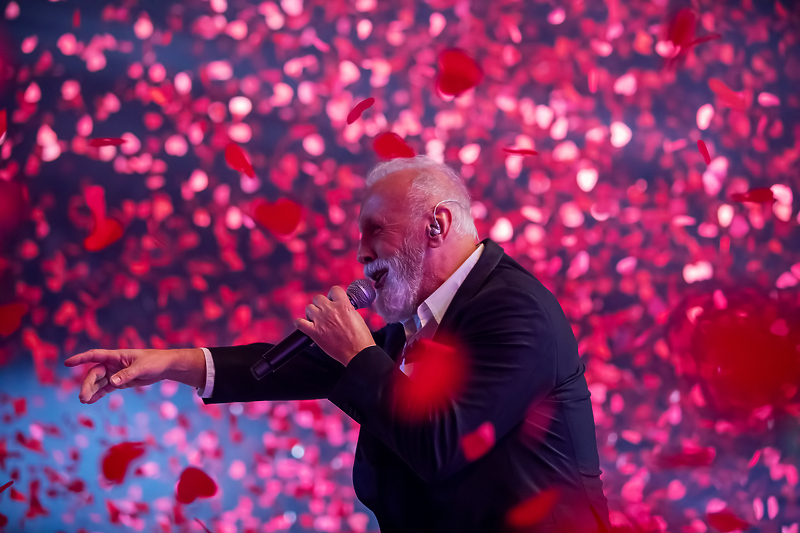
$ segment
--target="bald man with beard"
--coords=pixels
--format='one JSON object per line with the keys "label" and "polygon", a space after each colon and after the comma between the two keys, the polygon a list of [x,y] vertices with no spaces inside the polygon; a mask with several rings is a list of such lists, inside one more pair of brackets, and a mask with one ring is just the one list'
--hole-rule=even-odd
{"label": "bald man with beard", "polygon": [[[370,171],[358,221],[361,234],[357,258],[378,291],[374,307],[388,325],[372,333],[340,287],[333,287],[328,295],[317,295],[294,324],[316,343],[258,382],[249,370],[273,345],[268,343],[174,351],[160,358],[146,350],[94,350],[73,357],[70,365],[104,361],[88,375],[80,396],[92,403],[108,391],[170,378],[196,387],[205,404],[275,400],[328,399],[361,426],[353,469],[355,494],[376,516],[382,533],[473,532],[608,532],[611,528],[602,484],[590,396],[572,328],[553,294],[490,239],[479,241],[471,214],[469,193],[458,175],[450,168],[423,155],[384,162]],[[409,418],[402,390],[412,390],[416,380],[445,377],[415,375],[414,364],[424,373],[424,358],[434,356],[411,348],[419,341],[428,348],[446,344],[456,340],[466,376],[463,385],[435,406],[416,406],[417,416]],[[519,513],[519,506],[545,492],[556,499],[539,517]],[[494,436],[485,443],[488,449],[476,458],[466,453],[464,443],[487,431]],[[104,377],[115,373],[123,379],[120,384],[109,383]]]}

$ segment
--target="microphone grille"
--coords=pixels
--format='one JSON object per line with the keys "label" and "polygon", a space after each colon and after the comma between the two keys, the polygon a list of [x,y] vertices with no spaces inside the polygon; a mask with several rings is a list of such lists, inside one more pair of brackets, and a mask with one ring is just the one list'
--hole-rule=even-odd
{"label": "microphone grille", "polygon": [[364,279],[358,279],[351,283],[347,289],[346,292],[353,306],[357,309],[365,308],[370,306],[377,296],[376,290],[368,280]]}

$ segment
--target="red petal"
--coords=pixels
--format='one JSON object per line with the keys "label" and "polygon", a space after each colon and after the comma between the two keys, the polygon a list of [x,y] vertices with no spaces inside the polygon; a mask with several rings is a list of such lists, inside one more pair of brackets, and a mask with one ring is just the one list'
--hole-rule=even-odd
{"label": "red petal", "polygon": [[391,159],[399,157],[414,157],[416,153],[403,139],[396,134],[391,132],[386,132],[376,137],[373,143],[373,148],[378,155],[386,159]]}
{"label": "red petal", "polygon": [[1,493],[6,490],[6,489],[12,485],[13,485],[14,481],[13,480],[8,482],[2,486],[0,486],[0,493]]}
{"label": "red petal", "polygon": [[482,424],[473,432],[462,437],[461,442],[461,446],[465,456],[468,461],[473,461],[479,458],[489,451],[493,446],[495,442],[495,431],[491,422],[487,421]]}
{"label": "red petal", "polygon": [[657,464],[662,468],[693,467],[707,466],[713,463],[717,451],[712,447],[707,447],[696,450],[686,451],[674,454],[661,454],[656,457]]}
{"label": "red petal", "polygon": [[112,146],[119,146],[127,141],[121,138],[94,138],[89,141],[89,145],[93,147]]}
{"label": "red petal", "polygon": [[229,166],[233,169],[246,174],[251,178],[255,176],[254,170],[243,150],[240,146],[234,143],[229,143],[225,149],[225,159]]}
{"label": "red petal", "polygon": [[302,209],[300,205],[288,199],[283,198],[278,200],[273,204],[263,201],[257,202],[253,210],[252,218],[275,234],[285,236],[293,233],[297,228],[300,222],[302,214]]}
{"label": "red petal", "polygon": [[716,33],[712,33],[696,39],[687,45],[687,48],[691,47],[710,41],[714,40],[721,39],[721,34]]}
{"label": "red petal", "polygon": [[770,188],[755,188],[743,193],[736,193],[731,196],[731,200],[739,202],[743,202],[764,203],[774,201],[774,194]]}
{"label": "red petal", "polygon": [[725,83],[718,79],[714,78],[711,78],[708,83],[709,87],[718,97],[723,105],[740,110],[746,110],[746,105],[744,99],[734,91],[728,87]]}
{"label": "red petal", "polygon": [[506,515],[506,520],[507,524],[513,527],[523,527],[530,526],[539,522],[545,518],[550,512],[559,498],[560,494],[556,488],[550,488],[545,490],[512,508]]}
{"label": "red petal", "polygon": [[679,11],[671,23],[669,29],[668,39],[672,41],[675,46],[681,46],[683,49],[694,38],[696,21],[696,17],[693,11],[687,7]]}
{"label": "red petal", "polygon": [[102,459],[102,471],[105,478],[110,482],[120,484],[122,483],[126,474],[128,467],[131,462],[145,453],[144,442],[124,442],[111,447]]}
{"label": "red petal", "polygon": [[210,497],[215,495],[217,491],[217,484],[206,473],[199,469],[194,467],[188,467],[183,472],[180,477],[177,488],[177,493],[176,497],[178,502],[186,504],[191,503],[198,497]]}
{"label": "red petal", "polygon": [[212,533],[203,523],[203,522],[196,518],[195,519],[203,528],[206,533]]}
{"label": "red petal", "polygon": [[376,99],[371,97],[360,102],[348,113],[347,118],[347,125],[351,124],[361,117],[362,113],[373,105]]}
{"label": "red petal", "polygon": [[21,319],[28,312],[28,304],[21,302],[17,302],[15,303],[7,304],[0,306],[0,335],[8,336],[18,329],[21,323]]}
{"label": "red petal", "polygon": [[76,28],[80,27],[81,21],[80,11],[79,8],[76,8],[73,13],[72,24],[73,27]]}
{"label": "red petal", "polygon": [[0,141],[2,141],[6,133],[7,129],[7,113],[5,109],[0,110]]}
{"label": "red petal", "polygon": [[508,153],[520,155],[528,155],[532,156],[534,155],[538,155],[537,151],[531,149],[511,148],[505,148],[504,146],[503,151]]}
{"label": "red petal", "polygon": [[84,241],[84,246],[86,250],[94,252],[101,250],[109,246],[118,240],[123,236],[124,232],[122,225],[116,219],[105,218],[96,223],[93,232]]}
{"label": "red petal", "polygon": [[441,52],[439,56],[439,72],[437,78],[437,87],[444,94],[456,96],[466,91],[480,83],[483,77],[483,71],[479,65],[461,49],[446,49]]}
{"label": "red petal", "polygon": [[750,524],[740,518],[731,511],[727,509],[722,510],[722,511],[714,513],[708,513],[707,517],[709,525],[724,533],[736,530],[747,530],[750,526]]}
{"label": "red petal", "polygon": [[703,140],[698,140],[697,144],[699,150],[703,157],[706,164],[710,164],[711,160],[707,147]]}

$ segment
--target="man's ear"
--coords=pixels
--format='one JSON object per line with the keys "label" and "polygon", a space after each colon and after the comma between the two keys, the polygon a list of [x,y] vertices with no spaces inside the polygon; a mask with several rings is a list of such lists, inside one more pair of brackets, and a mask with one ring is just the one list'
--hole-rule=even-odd
{"label": "man's ear", "polygon": [[[431,248],[436,248],[442,246],[445,238],[451,229],[452,218],[452,214],[450,210],[444,206],[440,206],[437,210],[436,214],[430,213],[430,223],[428,227],[428,243]],[[438,222],[439,232],[433,231],[436,227],[435,222]]]}

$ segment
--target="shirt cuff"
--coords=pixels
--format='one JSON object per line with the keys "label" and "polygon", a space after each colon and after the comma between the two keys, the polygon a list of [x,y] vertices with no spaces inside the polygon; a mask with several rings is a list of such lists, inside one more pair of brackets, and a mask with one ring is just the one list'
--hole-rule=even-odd
{"label": "shirt cuff", "polygon": [[205,357],[206,379],[204,389],[197,388],[198,396],[202,398],[209,398],[212,396],[214,383],[215,371],[214,363],[210,351],[206,348],[200,348],[203,352]]}

